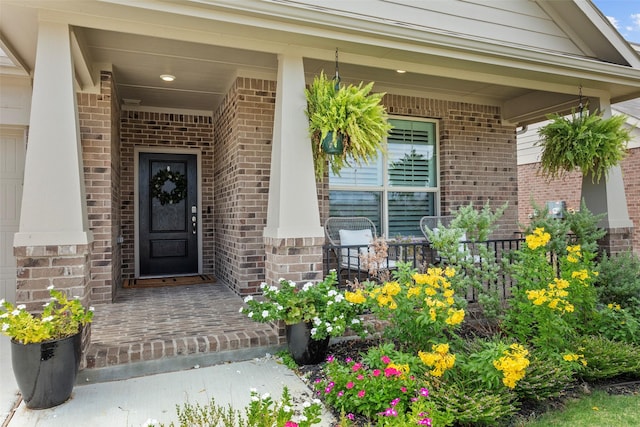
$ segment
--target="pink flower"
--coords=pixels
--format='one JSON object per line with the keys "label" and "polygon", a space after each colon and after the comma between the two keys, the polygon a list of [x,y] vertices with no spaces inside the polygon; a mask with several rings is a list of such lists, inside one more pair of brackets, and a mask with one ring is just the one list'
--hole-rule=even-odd
{"label": "pink flower", "polygon": [[387,408],[384,413],[384,416],[394,416],[394,417],[398,415],[398,412],[393,408]]}
{"label": "pink flower", "polygon": [[338,392],[338,397],[342,397],[344,394],[344,390],[343,392],[342,390]]}
{"label": "pink flower", "polygon": [[380,376],[381,374],[381,370],[379,369],[374,369],[373,372],[373,376],[376,377]]}
{"label": "pink flower", "polygon": [[432,426],[432,422],[430,418],[424,418],[418,421],[418,425],[421,425]]}
{"label": "pink flower", "polygon": [[401,386],[401,391],[402,393],[406,393],[407,392],[407,388],[403,386],[402,388]]}
{"label": "pink flower", "polygon": [[284,426],[285,427],[298,427],[298,424],[292,421],[287,421]]}
{"label": "pink flower", "polygon": [[349,363],[353,361],[354,360],[350,357],[348,357],[345,359],[346,363]]}
{"label": "pink flower", "polygon": [[353,413],[349,413],[345,416],[350,420],[354,420],[355,419],[355,415]]}
{"label": "pink flower", "polygon": [[381,359],[382,362],[386,364],[387,364],[391,363],[391,359],[387,356],[382,356]]}
{"label": "pink flower", "polygon": [[355,384],[353,382],[349,382],[346,384],[346,388],[348,389],[352,389],[353,388]]}
{"label": "pink flower", "polygon": [[334,361],[335,359],[333,355],[329,355],[327,358],[327,362],[330,363]]}
{"label": "pink flower", "polygon": [[363,380],[364,378],[365,377],[361,374],[359,374],[356,378],[359,380]]}
{"label": "pink flower", "polygon": [[422,389],[421,387],[419,394],[424,397],[428,397],[429,393],[428,389],[423,387]]}
{"label": "pink flower", "polygon": [[384,372],[386,377],[397,376],[401,375],[401,372],[394,368],[388,367],[390,368],[386,368]]}
{"label": "pink flower", "polygon": [[363,398],[365,395],[365,390],[360,390],[357,395],[359,398]]}
{"label": "pink flower", "polygon": [[357,363],[353,365],[352,370],[354,372],[358,371],[362,366],[362,363]]}
{"label": "pink flower", "polygon": [[390,404],[391,404],[392,407],[394,407],[400,402],[400,398],[395,398],[397,399],[392,400]]}

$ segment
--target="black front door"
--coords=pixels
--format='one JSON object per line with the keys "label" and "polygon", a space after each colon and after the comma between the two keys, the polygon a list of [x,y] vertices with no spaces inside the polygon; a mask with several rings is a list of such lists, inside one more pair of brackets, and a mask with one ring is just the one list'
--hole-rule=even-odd
{"label": "black front door", "polygon": [[198,274],[198,223],[200,215],[197,209],[197,160],[195,155],[177,154],[140,153],[139,162],[139,252],[140,276]]}

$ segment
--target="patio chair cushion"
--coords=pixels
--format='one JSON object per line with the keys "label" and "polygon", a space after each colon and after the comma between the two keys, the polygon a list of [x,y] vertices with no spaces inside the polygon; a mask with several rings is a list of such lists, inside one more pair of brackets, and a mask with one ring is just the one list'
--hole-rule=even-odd
{"label": "patio chair cushion", "polygon": [[341,250],[342,254],[342,263],[351,267],[356,267],[360,264],[359,254],[364,254],[368,252],[368,247],[373,240],[373,235],[371,229],[351,230],[339,229],[340,245],[345,246],[359,245],[359,249],[353,248],[344,248]]}

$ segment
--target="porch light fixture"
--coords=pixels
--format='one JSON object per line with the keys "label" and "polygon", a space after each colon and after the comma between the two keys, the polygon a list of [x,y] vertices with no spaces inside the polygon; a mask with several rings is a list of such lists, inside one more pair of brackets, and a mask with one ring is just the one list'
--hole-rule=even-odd
{"label": "porch light fixture", "polygon": [[167,74],[164,74],[160,75],[160,77],[163,81],[167,82],[171,82],[175,80],[175,76],[173,75]]}

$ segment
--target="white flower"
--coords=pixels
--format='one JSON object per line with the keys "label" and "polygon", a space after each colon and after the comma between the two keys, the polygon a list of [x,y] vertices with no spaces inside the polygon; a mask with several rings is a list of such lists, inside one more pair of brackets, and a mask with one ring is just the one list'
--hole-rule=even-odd
{"label": "white flower", "polygon": [[251,389],[250,387],[250,392],[253,393],[257,393],[257,389],[252,387]]}
{"label": "white flower", "polygon": [[77,295],[75,295],[74,298],[75,300],[79,300],[81,298]]}
{"label": "white flower", "polygon": [[360,322],[360,320],[356,318],[352,319],[351,323],[354,324],[359,324]]}
{"label": "white flower", "polygon": [[251,295],[249,295],[244,298],[244,302],[247,303],[253,300],[255,298]]}
{"label": "white flower", "polygon": [[44,308],[48,307],[51,303],[51,301],[47,302],[43,304],[43,308]]}
{"label": "white flower", "polygon": [[313,324],[316,326],[318,326],[322,323],[320,319],[321,318],[315,317],[313,320]]}
{"label": "white flower", "polygon": [[19,304],[21,305],[17,305],[16,307],[18,310],[22,310],[26,309],[26,305],[24,304]]}
{"label": "white flower", "polygon": [[335,296],[338,294],[336,290],[332,289],[333,290],[331,290],[326,294],[330,297]]}
{"label": "white flower", "polygon": [[319,404],[317,405],[321,404],[321,402],[318,398],[314,398],[313,401],[314,404]]}
{"label": "white flower", "polygon": [[278,311],[284,310],[283,309],[284,307],[282,305],[278,304],[277,303],[276,308]]}
{"label": "white flower", "polygon": [[14,309],[16,310],[14,310],[10,313],[14,316],[18,316],[20,314],[20,310]]}
{"label": "white flower", "polygon": [[269,311],[267,310],[263,310],[262,313],[262,317],[265,318],[269,317]]}
{"label": "white flower", "polygon": [[94,310],[96,309],[92,306],[90,306],[88,310],[92,312],[96,311]]}
{"label": "white flower", "polygon": [[333,326],[329,326],[331,325],[327,326],[327,328],[326,328],[328,333],[331,333],[333,330]]}
{"label": "white flower", "polygon": [[54,289],[54,285],[51,285],[47,287],[47,290],[53,290]]}
{"label": "white flower", "polygon": [[304,415],[300,415],[298,419],[303,422],[308,420],[308,418]]}
{"label": "white flower", "polygon": [[254,316],[254,312],[249,312],[248,315],[249,318],[252,318]]}
{"label": "white flower", "polygon": [[155,427],[159,425],[158,422],[158,420],[148,418],[142,425],[142,427]]}
{"label": "white flower", "polygon": [[334,301],[330,300],[328,301],[327,302],[327,306],[331,305],[334,303],[332,302]]}
{"label": "white flower", "polygon": [[8,318],[9,314],[9,313],[6,312],[2,314],[1,313],[0,318]]}
{"label": "white flower", "polygon": [[340,302],[344,300],[344,296],[341,294],[337,294],[335,298],[335,302],[339,303]]}
{"label": "white flower", "polygon": [[3,298],[1,299],[0,300],[0,305],[4,305],[5,301],[5,299]]}
{"label": "white flower", "polygon": [[303,404],[304,409],[305,408],[309,408],[311,405],[311,403],[307,401],[306,400]]}
{"label": "white flower", "polygon": [[287,413],[292,412],[292,408],[288,405],[286,405],[283,407],[283,411]]}
{"label": "white flower", "polygon": [[259,285],[260,289],[264,289],[267,285],[267,283],[265,282],[263,282]]}
{"label": "white flower", "polygon": [[2,326],[2,331],[4,332],[8,330],[9,328],[9,324],[5,323]]}
{"label": "white flower", "polygon": [[312,328],[310,332],[311,336],[315,336],[317,332],[317,328]]}
{"label": "white flower", "polygon": [[245,307],[240,307],[239,311],[237,312],[242,313],[244,309],[244,308]]}
{"label": "white flower", "polygon": [[307,282],[302,288],[303,291],[306,292],[310,290],[313,287],[313,283],[309,282]]}
{"label": "white flower", "polygon": [[262,401],[263,400],[265,400],[269,398],[270,397],[270,393],[267,392],[265,393],[261,396]]}
{"label": "white flower", "polygon": [[259,397],[254,395],[254,396],[251,397],[251,400],[255,402],[258,402],[259,401]]}
{"label": "white flower", "polygon": [[269,288],[269,291],[274,293],[278,293],[279,292],[279,288],[273,285],[272,284]]}
{"label": "white flower", "polygon": [[42,318],[42,322],[49,322],[53,320],[55,318],[52,316],[47,316]]}

